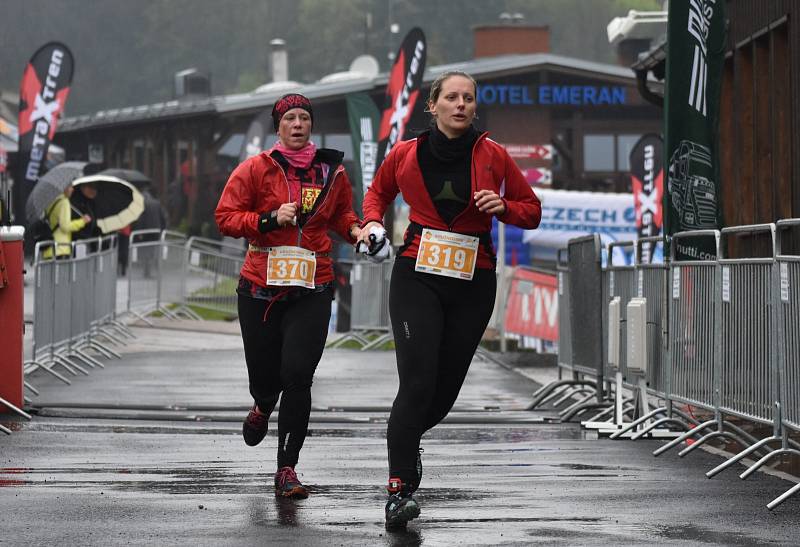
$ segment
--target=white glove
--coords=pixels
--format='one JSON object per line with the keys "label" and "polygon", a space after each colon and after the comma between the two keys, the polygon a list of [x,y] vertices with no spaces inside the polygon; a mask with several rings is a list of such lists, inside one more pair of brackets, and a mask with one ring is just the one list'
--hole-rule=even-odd
{"label": "white glove", "polygon": [[362,241],[359,241],[356,246],[356,252],[363,253],[368,260],[374,263],[380,263],[392,256],[392,249],[391,244],[386,236],[386,232],[384,228],[380,226],[373,226],[370,230],[369,238],[370,242],[368,246]]}

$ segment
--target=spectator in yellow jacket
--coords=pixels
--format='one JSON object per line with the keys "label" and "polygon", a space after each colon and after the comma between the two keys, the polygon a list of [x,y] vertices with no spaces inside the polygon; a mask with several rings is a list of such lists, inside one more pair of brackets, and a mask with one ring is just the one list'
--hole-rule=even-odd
{"label": "spectator in yellow jacket", "polygon": [[[80,230],[90,223],[92,219],[90,215],[84,214],[77,218],[72,220],[72,210],[69,198],[74,190],[74,186],[68,186],[50,207],[47,217],[48,221],[53,233],[53,239],[55,243],[55,255],[57,259],[67,259],[71,257],[71,245],[73,233]],[[43,258],[53,258],[53,248],[49,247],[43,253]]]}

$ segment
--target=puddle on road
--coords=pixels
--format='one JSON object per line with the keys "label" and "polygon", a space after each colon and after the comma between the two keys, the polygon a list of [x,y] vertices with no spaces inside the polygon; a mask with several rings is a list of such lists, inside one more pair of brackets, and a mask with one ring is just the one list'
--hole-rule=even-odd
{"label": "puddle on road", "polygon": [[700,543],[707,543],[734,546],[757,546],[776,545],[772,542],[766,542],[761,538],[741,533],[714,530],[693,525],[689,524],[685,525],[677,525],[656,527],[654,531],[659,537],[670,540],[679,540]]}

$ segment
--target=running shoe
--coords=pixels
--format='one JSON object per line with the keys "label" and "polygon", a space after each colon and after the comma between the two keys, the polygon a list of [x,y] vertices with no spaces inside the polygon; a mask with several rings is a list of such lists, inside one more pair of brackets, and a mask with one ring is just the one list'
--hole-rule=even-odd
{"label": "running shoe", "polygon": [[266,435],[268,428],[269,415],[259,412],[255,403],[243,423],[242,432],[245,443],[249,446],[256,446],[263,440]]}
{"label": "running shoe", "polygon": [[308,491],[306,487],[302,485],[297,476],[294,468],[287,466],[281,468],[275,473],[274,480],[275,490],[276,496],[297,499],[304,499],[308,497]]}
{"label": "running shoe", "polygon": [[387,489],[389,496],[385,508],[385,529],[392,530],[404,529],[409,521],[412,520],[420,515],[420,509],[408,485],[404,485],[400,479],[396,478],[390,478]]}

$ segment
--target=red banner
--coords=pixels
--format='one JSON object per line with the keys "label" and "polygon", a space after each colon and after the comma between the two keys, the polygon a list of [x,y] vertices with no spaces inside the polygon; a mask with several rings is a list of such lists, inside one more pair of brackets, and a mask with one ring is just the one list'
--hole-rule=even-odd
{"label": "red banner", "polygon": [[558,285],[556,276],[523,269],[517,269],[512,279],[506,308],[505,321],[506,331],[513,334],[551,341],[558,341],[559,337],[558,328]]}
{"label": "red banner", "polygon": [[378,163],[375,170],[387,156],[395,144],[403,139],[407,123],[410,118],[419,94],[425,68],[427,47],[425,37],[421,29],[416,27],[411,29],[404,39],[400,47],[387,84],[384,107],[378,133]]}
{"label": "red banner", "polygon": [[57,42],[50,42],[37,50],[26,67],[21,84],[19,112],[19,160],[25,184],[21,183],[28,191],[37,181],[46,159],[48,148],[56,131],[58,120],[62,113],[70,90],[74,65],[72,55],[67,47]]}
{"label": "red banner", "polygon": [[523,175],[528,183],[532,186],[548,186],[552,184],[552,171],[547,168],[528,168],[526,169],[521,169]]}
{"label": "red banner", "polygon": [[552,145],[509,144],[503,144],[503,146],[512,158],[539,159],[548,160],[552,160],[552,153],[553,149]]}

